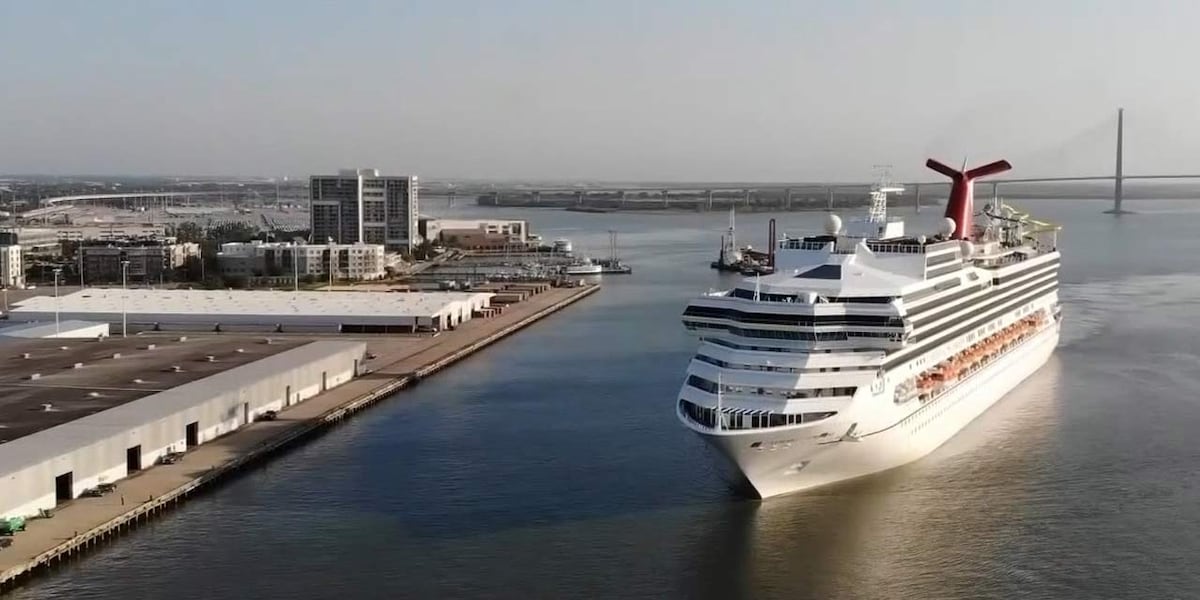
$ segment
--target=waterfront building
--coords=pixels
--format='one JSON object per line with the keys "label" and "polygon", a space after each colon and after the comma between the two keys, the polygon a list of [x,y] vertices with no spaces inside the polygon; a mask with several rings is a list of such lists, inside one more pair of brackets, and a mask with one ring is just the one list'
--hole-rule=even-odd
{"label": "waterfront building", "polygon": [[311,241],[318,243],[329,241],[339,244],[383,244],[389,252],[409,252],[415,244],[418,236],[418,184],[416,176],[381,176],[377,169],[343,169],[336,175],[315,175],[310,177],[310,201]]}

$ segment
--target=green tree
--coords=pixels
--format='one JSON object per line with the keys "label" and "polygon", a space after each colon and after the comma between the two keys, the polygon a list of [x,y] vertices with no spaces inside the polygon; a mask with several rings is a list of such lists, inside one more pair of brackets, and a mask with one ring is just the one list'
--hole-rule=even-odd
{"label": "green tree", "polygon": [[205,236],[205,231],[201,226],[194,222],[185,222],[179,224],[174,227],[171,233],[180,242],[200,242],[204,240]]}
{"label": "green tree", "polygon": [[240,276],[222,277],[223,286],[226,287],[236,289],[245,289],[249,287],[249,282],[248,278]]}

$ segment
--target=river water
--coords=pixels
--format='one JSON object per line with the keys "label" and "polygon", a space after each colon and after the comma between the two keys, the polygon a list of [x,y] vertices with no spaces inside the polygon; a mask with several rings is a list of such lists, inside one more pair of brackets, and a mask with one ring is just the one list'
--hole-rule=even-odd
{"label": "river water", "polygon": [[[1137,215],[1104,216],[1102,201],[1020,202],[1042,218],[1062,223],[1064,336],[1056,356],[1034,376],[930,457],[885,474],[818,491],[760,502],[735,497],[721,482],[699,440],[678,424],[673,412],[678,387],[695,344],[678,321],[689,297],[733,280],[708,269],[727,219],[724,214],[580,214],[549,210],[445,209],[432,200],[425,212],[527,218],[546,238],[571,237],[577,249],[607,255],[609,228],[620,232],[621,253],[636,273],[608,278],[601,293],[444,372],[321,437],[231,482],[113,544],[14,592],[13,599],[160,598],[187,596],[207,599],[388,598],[1189,598],[1200,597],[1200,360],[1199,210],[1182,201],[1133,203]],[[739,216],[739,240],[764,245],[767,214]],[[815,231],[822,214],[778,214],[779,231]],[[938,214],[928,209],[909,226],[932,232]]]}

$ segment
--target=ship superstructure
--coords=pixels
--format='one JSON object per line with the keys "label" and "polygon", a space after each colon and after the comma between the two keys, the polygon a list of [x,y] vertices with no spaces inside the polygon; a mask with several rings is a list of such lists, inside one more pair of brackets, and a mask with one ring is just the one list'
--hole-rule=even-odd
{"label": "ship superstructure", "polygon": [[682,322],[700,336],[700,347],[689,365],[676,407],[678,418],[716,449],[735,477],[764,498],[885,470],[915,460],[938,447],[1044,363],[1057,345],[1060,316],[1057,289],[1059,258],[1056,226],[1041,222],[997,200],[983,208],[979,225],[974,223],[972,180],[1012,168],[1005,160],[961,172],[931,159],[926,165],[953,180],[945,218],[939,230],[910,235],[901,219],[887,216],[887,196],[901,188],[884,184],[874,187],[866,216],[845,225],[831,213],[822,234],[778,240],[773,275],[746,278],[734,289],[702,295],[687,305]]}

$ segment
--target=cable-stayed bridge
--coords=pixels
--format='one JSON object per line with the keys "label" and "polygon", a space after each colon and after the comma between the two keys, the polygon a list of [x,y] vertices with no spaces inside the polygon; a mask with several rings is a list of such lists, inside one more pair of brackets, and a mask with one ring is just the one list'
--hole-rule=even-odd
{"label": "cable-stayed bridge", "polygon": [[[459,194],[475,195],[479,204],[502,206],[540,206],[575,207],[582,210],[663,209],[715,210],[735,206],[783,209],[823,207],[831,209],[847,198],[862,199],[871,183],[830,182],[826,183],[718,185],[710,186],[573,186],[513,186],[506,189],[459,189],[453,186],[423,188],[425,195],[446,196],[452,205]],[[1027,194],[1031,185],[1096,183],[1108,186],[1106,191],[1088,188],[1085,197],[1111,196],[1113,203],[1109,213],[1125,213],[1126,182],[1173,181],[1200,180],[1200,173],[1130,174],[1124,170],[1124,110],[1118,109],[1115,121],[1106,119],[1069,138],[1065,143],[1038,150],[1020,160],[1021,165],[1047,162],[1047,158],[1062,154],[1067,146],[1103,146],[1116,151],[1110,173],[1073,176],[1015,177],[991,179],[979,182],[977,193],[998,196],[1007,190]],[[948,180],[896,181],[907,189],[911,200],[919,211],[923,201],[945,196]],[[1050,193],[1051,198],[1061,193]]]}

